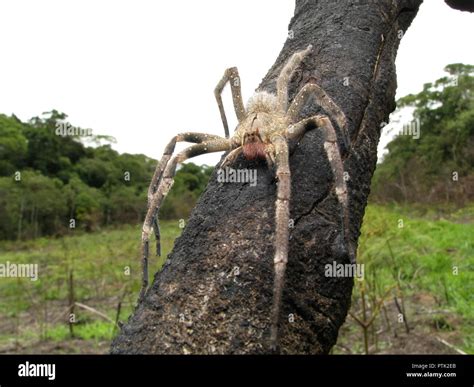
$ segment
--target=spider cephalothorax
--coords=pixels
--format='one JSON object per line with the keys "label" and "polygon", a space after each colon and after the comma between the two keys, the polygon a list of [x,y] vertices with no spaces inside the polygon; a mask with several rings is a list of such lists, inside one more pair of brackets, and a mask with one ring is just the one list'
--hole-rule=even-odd
{"label": "spider cephalothorax", "polygon": [[[309,128],[318,128],[323,132],[324,146],[334,177],[335,192],[341,206],[341,232],[348,256],[354,261],[354,250],[348,238],[349,217],[348,212],[348,194],[344,176],[343,164],[338,146],[338,137],[330,119],[338,125],[344,140],[347,144],[347,131],[345,114],[316,83],[308,83],[298,93],[288,106],[288,85],[293,72],[313,47],[309,46],[306,49],[295,53],[283,68],[277,80],[276,95],[265,92],[258,92],[249,101],[246,107],[243,106],[238,72],[235,67],[227,69],[215,90],[215,94],[226,134],[226,138],[209,134],[189,132],[176,135],[169,143],[156,169],[148,191],[148,209],[142,230],[142,252],[143,280],[140,298],[144,298],[148,285],[148,254],[150,232],[154,230],[157,242],[157,254],[160,254],[160,235],[157,215],[162,202],[171,187],[177,164],[197,155],[214,152],[229,151],[220,168],[233,164],[237,157],[242,153],[247,160],[265,159],[269,167],[275,166],[278,184],[275,207],[274,269],[275,273],[271,322],[271,347],[276,348],[278,341],[278,330],[280,309],[286,266],[288,258],[289,224],[290,214],[289,208],[291,186],[288,143],[301,138]],[[230,85],[238,124],[233,136],[229,138],[228,125],[221,97],[221,93],[228,81]],[[316,115],[299,121],[300,112],[311,95],[328,115]],[[194,144],[172,157],[176,142],[189,142]]]}
{"label": "spider cephalothorax", "polygon": [[[240,140],[242,153],[247,160],[262,159],[266,159],[273,165],[274,148],[272,144],[272,135],[284,132],[288,126],[288,121],[286,115],[279,110],[277,100],[275,96],[266,92],[259,92],[252,97],[247,105],[246,112],[246,118],[239,123],[232,139],[235,144]],[[240,152],[240,148],[236,147],[233,157],[236,157]]]}

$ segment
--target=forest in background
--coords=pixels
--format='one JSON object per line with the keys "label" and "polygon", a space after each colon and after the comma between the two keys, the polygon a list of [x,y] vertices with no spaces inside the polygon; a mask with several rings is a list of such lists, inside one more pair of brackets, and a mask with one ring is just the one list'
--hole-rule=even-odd
{"label": "forest in background", "polygon": [[[0,115],[0,239],[26,239],[49,235],[63,235],[73,228],[88,231],[96,231],[104,227],[125,224],[136,224],[142,221],[146,205],[146,192],[157,161],[144,155],[120,154],[112,149],[113,137],[94,135],[89,131],[68,124],[66,114],[54,110],[23,123],[15,116]],[[474,65],[452,64],[445,68],[447,75],[433,83],[427,83],[419,94],[406,96],[398,101],[397,110],[414,108],[413,120],[405,131],[396,136],[388,146],[389,152],[378,166],[373,179],[371,200],[380,203],[420,204],[431,206],[461,207],[474,199]],[[161,219],[186,219],[206,185],[214,168],[187,163],[178,170],[174,185],[161,210]],[[419,130],[418,136],[413,136],[412,129]]]}
{"label": "forest in background", "polygon": [[[444,205],[451,207],[460,207],[474,200],[474,65],[451,64],[445,67],[446,76],[425,85],[422,91],[416,94],[406,96],[397,101],[397,111],[409,108],[413,109],[413,120],[402,128],[402,132],[387,145],[388,153],[377,167],[372,183],[372,200],[383,203],[393,202],[405,204]],[[419,130],[418,136],[414,136],[416,130]]]}
{"label": "forest in background", "polygon": [[[136,224],[142,221],[146,204],[146,192],[157,161],[144,155],[120,154],[111,147],[114,138],[93,135],[81,136],[89,131],[68,125],[66,115],[54,110],[23,123],[15,116],[0,115],[0,239],[26,239],[49,235],[62,235],[72,228],[88,231],[96,231],[103,227],[124,224]],[[186,164],[180,168],[173,190],[162,209],[161,216],[166,219],[177,219],[186,217],[205,187],[212,171],[211,167]],[[87,146],[84,139],[93,144]]]}

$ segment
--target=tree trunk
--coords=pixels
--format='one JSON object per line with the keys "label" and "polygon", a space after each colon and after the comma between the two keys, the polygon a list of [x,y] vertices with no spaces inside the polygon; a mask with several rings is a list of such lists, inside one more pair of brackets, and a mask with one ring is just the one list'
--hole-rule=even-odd
{"label": "tree trunk", "polygon": [[[111,353],[214,353],[218,354],[269,353],[268,343],[273,282],[273,250],[275,187],[274,172],[268,170],[265,163],[256,163],[238,159],[237,168],[257,168],[257,185],[218,183],[214,174],[161,272],[157,273],[145,301],[139,305],[112,345]],[[351,145],[349,149],[340,141],[350,194],[350,236],[355,244],[358,238],[377,157],[377,148],[381,127],[395,107],[396,76],[394,63],[400,39],[417,13],[421,0],[338,0],[297,0],[295,14],[290,23],[289,37],[275,63],[258,89],[275,92],[275,80],[284,64],[294,52],[312,44],[314,49],[292,79],[289,95],[291,101],[298,89],[310,80],[316,80],[342,109],[348,118]],[[316,129],[309,131],[299,144],[294,144],[291,157],[292,189],[291,216],[295,224],[291,230],[289,259],[281,313],[280,344],[282,353],[327,353],[336,342],[339,328],[343,324],[350,306],[353,278],[325,277],[325,264],[349,263],[347,256],[338,256],[334,247],[341,233],[340,208],[334,192],[333,177],[324,151],[321,133]],[[303,110],[302,117],[311,116],[322,111],[312,102]]]}

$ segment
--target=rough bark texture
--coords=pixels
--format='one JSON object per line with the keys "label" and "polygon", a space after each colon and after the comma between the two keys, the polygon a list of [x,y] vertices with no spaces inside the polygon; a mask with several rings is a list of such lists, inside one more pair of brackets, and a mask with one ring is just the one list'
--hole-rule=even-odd
{"label": "rough bark texture", "polygon": [[[161,272],[157,273],[145,301],[139,305],[112,345],[111,353],[267,353],[272,298],[275,179],[264,163],[257,164],[238,159],[238,168],[257,168],[258,184],[253,187],[248,184],[218,183],[214,174]],[[351,239],[357,241],[376,161],[381,122],[388,122],[388,116],[395,106],[396,76],[394,62],[400,39],[417,13],[421,0],[338,0],[297,0],[295,14],[289,25],[290,35],[275,63],[263,80],[259,90],[275,91],[275,80],[282,66],[294,52],[312,44],[314,51],[293,78],[290,90],[290,100],[307,81],[314,78],[341,107],[347,116],[352,143],[349,150],[342,145],[345,168],[349,175]],[[353,282],[352,278],[329,278],[324,275],[326,264],[349,262],[347,256],[336,256],[335,241],[340,235],[339,206],[333,190],[333,179],[330,166],[325,156],[320,132],[311,129],[291,154],[292,190],[291,216],[295,225],[291,231],[289,260],[282,308],[281,353],[327,353],[336,342],[339,329],[346,317],[350,304]],[[304,110],[301,118],[321,112],[312,102]]]}

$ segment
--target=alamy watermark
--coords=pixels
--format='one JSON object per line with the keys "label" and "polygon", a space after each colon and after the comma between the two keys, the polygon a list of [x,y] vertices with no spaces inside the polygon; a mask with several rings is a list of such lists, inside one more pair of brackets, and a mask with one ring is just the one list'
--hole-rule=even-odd
{"label": "alamy watermark", "polygon": [[28,278],[32,281],[36,281],[38,278],[38,264],[22,264],[12,263],[8,261],[5,263],[0,263],[0,278]]}
{"label": "alamy watermark", "polygon": [[56,128],[55,133],[56,135],[64,137],[69,136],[92,136],[92,129],[87,129],[73,126],[68,122],[57,122],[56,124]]}
{"label": "alamy watermark", "polygon": [[28,360],[24,363],[19,364],[18,369],[18,377],[42,377],[46,378],[51,381],[55,379],[55,364],[48,363],[42,364],[30,363]]}
{"label": "alamy watermark", "polygon": [[226,167],[226,168],[217,170],[217,181],[221,183],[249,183],[250,186],[254,187],[257,183],[257,169],[235,169]]}
{"label": "alamy watermark", "polygon": [[402,125],[404,126],[399,130],[399,135],[403,135],[412,136],[413,139],[418,139],[420,138],[421,130],[421,126],[419,118],[415,119]]}
{"label": "alamy watermark", "polygon": [[325,264],[325,277],[341,277],[348,278],[352,277],[360,280],[364,280],[364,264],[355,264],[357,263],[349,264],[344,264],[333,261],[332,264]]}

